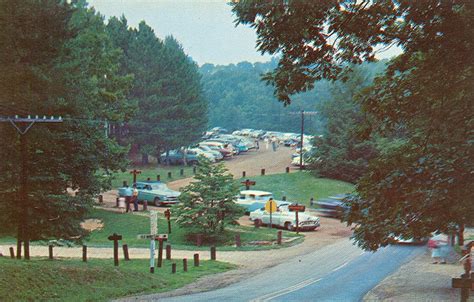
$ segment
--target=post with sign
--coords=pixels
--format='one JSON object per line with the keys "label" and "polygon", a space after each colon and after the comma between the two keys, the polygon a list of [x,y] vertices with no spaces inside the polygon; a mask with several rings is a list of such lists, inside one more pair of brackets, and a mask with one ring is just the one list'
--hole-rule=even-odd
{"label": "post with sign", "polygon": [[246,190],[249,190],[251,185],[252,186],[253,186],[257,183],[254,181],[252,181],[248,179],[244,180],[246,181],[241,182],[244,186],[245,184]]}
{"label": "post with sign", "polygon": [[[150,234],[152,235],[156,235],[158,230],[157,225],[157,212],[155,211],[151,211],[150,214]],[[150,273],[154,273],[154,269],[155,265],[154,261],[155,253],[155,242],[154,238],[150,238]]]}
{"label": "post with sign", "polygon": [[274,198],[270,198],[267,202],[265,206],[265,211],[269,213],[270,215],[270,220],[269,227],[272,228],[272,213],[277,211],[276,202],[272,199]]}
{"label": "post with sign", "polygon": [[288,208],[290,211],[294,211],[296,215],[296,231],[298,235],[299,233],[299,219],[298,214],[300,211],[303,212],[305,211],[305,207],[304,205],[300,205],[296,204],[297,205],[292,205],[288,206]]}
{"label": "post with sign", "polygon": [[135,184],[137,179],[137,175],[142,173],[141,172],[140,170],[133,169],[135,170],[130,171],[130,174],[133,174],[133,184]]}
{"label": "post with sign", "polygon": [[122,240],[122,235],[119,235],[115,233],[114,234],[108,237],[108,239],[114,242],[114,264],[115,266],[119,266],[118,251],[118,240]]}

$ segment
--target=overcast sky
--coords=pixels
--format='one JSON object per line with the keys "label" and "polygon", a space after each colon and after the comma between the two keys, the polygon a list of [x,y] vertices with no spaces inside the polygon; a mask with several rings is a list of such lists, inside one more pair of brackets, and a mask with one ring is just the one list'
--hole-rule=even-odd
{"label": "overcast sky", "polygon": [[[112,16],[120,16],[124,14],[130,26],[136,27],[142,19],[155,30],[155,34],[161,38],[172,35],[181,43],[186,53],[190,56],[200,65],[207,63],[219,64],[224,65],[243,61],[256,62],[265,62],[270,60],[270,55],[262,56],[255,48],[256,35],[254,30],[244,25],[235,26],[233,22],[235,18],[231,11],[231,7],[227,4],[228,0],[89,0],[90,5],[95,7],[100,13],[106,16],[106,20]],[[396,49],[383,53],[381,57],[389,57],[400,52]]]}

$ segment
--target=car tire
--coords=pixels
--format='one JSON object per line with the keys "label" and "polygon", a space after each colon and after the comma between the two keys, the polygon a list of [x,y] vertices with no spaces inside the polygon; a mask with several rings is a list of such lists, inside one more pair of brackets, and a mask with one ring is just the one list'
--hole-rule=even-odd
{"label": "car tire", "polygon": [[288,222],[285,222],[284,226],[286,230],[287,229],[289,231],[294,231],[295,228],[292,223]]}
{"label": "car tire", "polygon": [[155,197],[154,200],[154,205],[158,207],[162,205],[162,203],[159,197]]}

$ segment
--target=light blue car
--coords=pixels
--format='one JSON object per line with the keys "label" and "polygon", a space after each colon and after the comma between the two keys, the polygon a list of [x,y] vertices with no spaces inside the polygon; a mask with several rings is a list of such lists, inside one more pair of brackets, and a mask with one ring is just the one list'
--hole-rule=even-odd
{"label": "light blue car", "polygon": [[[137,182],[136,184],[138,192],[138,202],[147,202],[148,204],[152,204],[156,206],[163,206],[176,204],[179,202],[178,198],[181,193],[180,192],[169,189],[165,183],[157,181],[149,181],[145,182]],[[119,197],[125,197],[126,186],[118,189]]]}

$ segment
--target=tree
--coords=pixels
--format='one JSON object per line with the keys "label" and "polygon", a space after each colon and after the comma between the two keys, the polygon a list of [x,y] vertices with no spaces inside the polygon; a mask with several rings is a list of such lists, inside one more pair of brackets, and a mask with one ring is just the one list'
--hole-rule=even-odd
{"label": "tree", "polygon": [[130,122],[129,141],[138,146],[142,155],[142,163],[147,164],[149,154],[155,155],[159,158],[161,151],[167,150],[190,144],[197,140],[205,129],[207,122],[207,102],[203,95],[200,79],[197,66],[185,53],[178,41],[172,37],[168,37],[163,41],[157,38],[152,28],[142,21],[136,29],[128,28],[127,21],[123,15],[120,20],[114,17],[110,19],[107,28],[116,46],[121,48],[125,55],[121,65],[122,73],[134,73],[134,84],[128,97],[131,104],[136,104],[138,108]]}
{"label": "tree", "polygon": [[257,30],[259,48],[262,52],[281,53],[282,57],[276,70],[264,78],[275,85],[277,98],[289,104],[291,94],[311,88],[314,81],[320,78],[337,78],[343,74],[341,62],[359,63],[365,60],[373,60],[376,46],[399,45],[405,52],[390,64],[384,77],[377,79],[374,88],[360,101],[372,124],[364,126],[361,132],[366,138],[377,136],[383,137],[380,156],[369,164],[369,170],[358,183],[359,200],[353,203],[347,221],[356,223],[355,236],[361,246],[373,250],[390,242],[390,236],[396,235],[422,237],[436,230],[446,231],[453,225],[461,225],[472,220],[474,209],[471,201],[474,197],[470,185],[474,178],[472,161],[473,121],[474,55],[473,50],[474,34],[473,20],[474,6],[473,1],[329,1],[325,2],[293,1],[276,1],[269,5],[256,1],[243,1],[233,5],[240,23],[249,24]]}
{"label": "tree", "polygon": [[235,223],[239,217],[243,215],[243,208],[237,205],[234,200],[238,192],[238,188],[235,183],[232,176],[226,169],[222,163],[214,165],[208,160],[204,158],[200,158],[194,178],[197,180],[184,188],[179,198],[181,202],[176,208],[177,223],[182,227],[188,229],[190,234],[204,234],[207,238],[214,239],[225,231],[225,226]]}
{"label": "tree", "polygon": [[311,160],[310,169],[318,176],[337,179],[354,183],[368,170],[368,161],[376,156],[376,152],[375,139],[367,140],[361,139],[357,134],[356,130],[358,126],[364,119],[364,115],[356,99],[363,89],[371,84],[376,73],[383,70],[385,62],[378,62],[377,64],[373,63],[353,67],[353,71],[348,74],[348,80],[344,82],[340,81],[333,83],[331,93],[331,98],[323,103],[319,107],[319,117],[324,120],[325,127],[322,133],[322,137],[318,137],[315,141],[315,152]]}
{"label": "tree", "polygon": [[[101,177],[98,172],[121,169],[125,163],[126,150],[105,136],[105,121],[120,121],[125,117],[124,96],[130,84],[130,77],[117,76],[118,62],[121,52],[112,46],[106,33],[102,18],[81,1],[69,4],[64,1],[1,1],[0,6],[0,24],[2,28],[0,39],[1,65],[4,71],[0,79],[0,114],[9,116],[16,115],[62,116],[64,121],[61,125],[35,125],[24,136],[27,141],[25,150],[28,192],[28,203],[24,203],[19,193],[20,176],[19,135],[10,124],[0,123],[1,138],[10,143],[1,148],[0,179],[1,204],[3,209],[0,213],[0,232],[11,234],[13,228],[18,225],[17,240],[25,242],[25,248],[30,239],[47,239],[52,238],[79,239],[85,234],[80,224],[97,194],[102,190],[110,187],[110,181]],[[78,190],[77,197],[68,193],[68,189]]]}

